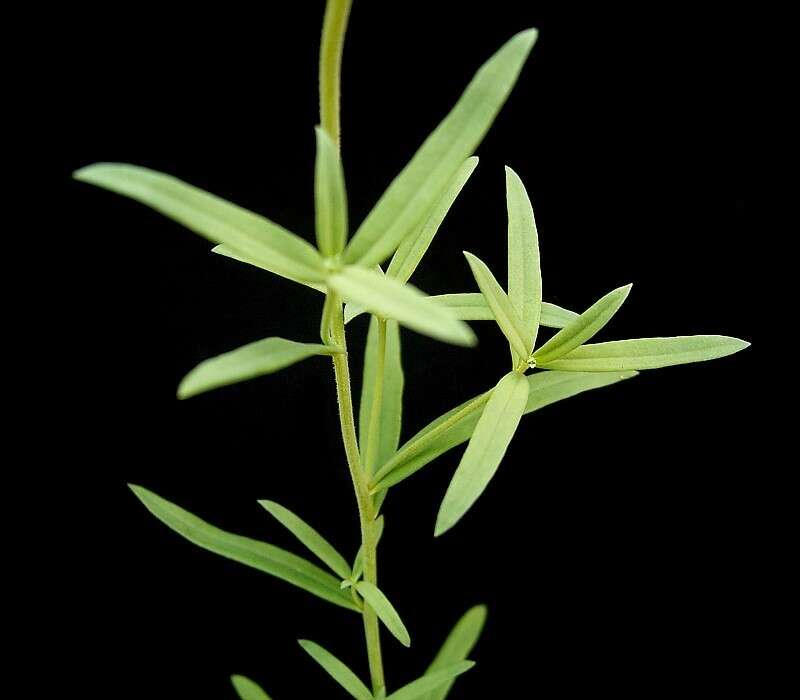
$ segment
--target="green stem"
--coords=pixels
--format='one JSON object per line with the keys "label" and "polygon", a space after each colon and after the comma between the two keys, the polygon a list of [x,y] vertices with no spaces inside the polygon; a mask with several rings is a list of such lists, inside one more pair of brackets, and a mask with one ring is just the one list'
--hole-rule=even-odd
{"label": "green stem", "polygon": [[[373,500],[369,493],[369,486],[367,477],[361,466],[355,427],[346,338],[340,305],[333,319],[332,336],[333,342],[343,348],[344,352],[333,356],[341,430],[349,470],[357,501],[361,531],[364,571],[364,580],[377,585],[377,530],[375,522],[376,515]],[[385,687],[378,617],[365,601],[362,609],[370,673],[373,690],[376,694]]]}
{"label": "green stem", "polygon": [[379,431],[383,393],[385,366],[387,323],[385,319],[376,317],[378,337],[376,372],[368,429],[366,453],[364,457],[364,468],[367,475],[373,474],[379,438]]}
{"label": "green stem", "polygon": [[344,39],[351,6],[353,0],[328,0],[324,18],[320,51],[319,82],[320,113],[321,125],[338,147],[340,143],[340,103],[341,67]]}

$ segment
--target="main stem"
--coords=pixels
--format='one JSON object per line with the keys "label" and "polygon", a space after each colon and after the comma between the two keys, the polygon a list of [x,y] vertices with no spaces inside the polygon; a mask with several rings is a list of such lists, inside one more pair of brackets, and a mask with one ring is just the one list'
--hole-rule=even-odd
{"label": "main stem", "polygon": [[[377,534],[374,503],[369,493],[369,486],[367,476],[361,466],[355,427],[348,358],[343,318],[340,307],[333,320],[332,341],[345,351],[333,356],[341,430],[349,470],[357,501],[361,532],[364,570],[363,575],[365,580],[377,585]],[[378,617],[364,600],[363,607],[363,618],[370,673],[373,690],[376,695],[385,685],[382,660]]]}
{"label": "main stem", "polygon": [[[357,501],[361,533],[364,571],[364,580],[377,585],[377,530],[375,524],[376,513],[373,499],[369,492],[368,476],[362,468],[356,435],[346,340],[341,304],[337,301],[332,312],[331,327],[331,338],[334,344],[342,348],[343,352],[333,357],[341,430],[347,462]],[[340,142],[340,101],[341,63],[344,39],[352,0],[328,0],[323,25],[320,53],[319,88],[320,96],[320,118],[322,126],[339,148]],[[372,688],[375,695],[385,688],[378,617],[365,600],[363,606],[363,619]]]}

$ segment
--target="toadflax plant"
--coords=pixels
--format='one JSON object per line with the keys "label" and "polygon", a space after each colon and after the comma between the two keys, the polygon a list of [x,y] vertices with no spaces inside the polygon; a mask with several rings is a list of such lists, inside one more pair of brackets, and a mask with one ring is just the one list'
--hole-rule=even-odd
{"label": "toadflax plant", "polygon": [[[523,415],[569,397],[631,378],[641,370],[712,359],[735,353],[749,344],[736,338],[715,335],[590,342],[620,308],[630,291],[630,285],[611,291],[579,315],[544,301],[538,242],[533,210],[523,182],[510,167],[505,171],[508,220],[508,266],[506,287],[477,255],[464,253],[479,291],[428,297],[408,282],[456,198],[479,162],[473,153],[508,96],[536,40],[535,28],[514,35],[479,69],[452,110],[436,128],[350,236],[344,175],[340,156],[339,93],[342,48],[351,0],[329,0],[323,25],[320,59],[320,125],[316,130],[316,247],[275,223],[167,175],[133,165],[100,163],[76,171],[76,179],[125,195],[155,209],[217,244],[213,251],[310,287],[323,295],[319,342],[303,342],[276,337],[259,340],[199,364],[178,386],[180,399],[276,371],[318,354],[333,359],[343,445],[357,503],[362,547],[349,560],[302,518],[277,503],[263,499],[259,504],[319,560],[319,564],[264,542],[222,531],[139,485],[130,488],[155,516],[194,544],[264,572],[363,617],[369,673],[366,682],[320,645],[303,639],[299,646],[356,700],[444,700],[458,676],[473,667],[467,657],[481,634],[487,611],[480,605],[464,613],[423,675],[397,690],[386,683],[381,653],[381,625],[403,645],[410,646],[410,635],[395,607],[378,585],[377,550],[385,522],[380,509],[389,490],[452,448],[468,443],[439,508],[435,536],[452,528],[476,502],[498,468]],[[510,369],[489,389],[443,414],[400,446],[403,383],[400,325],[447,343],[472,346],[476,338],[465,321],[494,320],[509,343]],[[345,331],[347,321],[362,313],[371,314],[363,370],[363,381],[356,425]],[[242,700],[263,700],[269,696],[250,679],[234,675],[232,682]],[[541,325],[559,330],[545,343],[537,343]]]}

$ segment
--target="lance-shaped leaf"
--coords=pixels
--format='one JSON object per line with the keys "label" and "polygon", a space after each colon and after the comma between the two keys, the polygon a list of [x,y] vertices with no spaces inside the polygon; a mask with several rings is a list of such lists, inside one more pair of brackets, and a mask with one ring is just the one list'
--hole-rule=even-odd
{"label": "lance-shaped leaf", "polygon": [[751,344],[735,337],[715,335],[698,335],[661,338],[648,338],[614,341],[584,345],[551,362],[537,363],[542,368],[570,371],[597,372],[650,369],[709,360],[731,355],[747,347]]}
{"label": "lance-shaped leaf", "polygon": [[156,210],[215,243],[224,244],[234,250],[257,261],[260,267],[287,278],[314,281],[322,281],[326,274],[322,258],[314,247],[294,234],[265,218],[163,173],[132,165],[113,163],[99,163],[77,170],[73,176],[78,180],[92,184],[129,197]]}
{"label": "lance-shaped leaf", "polygon": [[[473,433],[490,394],[487,392],[467,401],[431,422],[403,445],[392,459],[376,473],[372,491],[376,492],[400,482],[451,449],[467,441]],[[635,371],[615,373],[569,372],[549,371],[528,375],[529,394],[524,413],[527,414],[562,400],[590,390],[608,386],[637,375]],[[438,429],[432,440],[429,436]]]}
{"label": "lance-shaped leaf", "polygon": [[471,157],[466,160],[453,177],[443,195],[435,204],[432,210],[415,232],[406,237],[393,256],[386,273],[389,276],[404,282],[408,281],[426,252],[449,210],[478,164],[478,157]]}
{"label": "lance-shaped leaf", "polygon": [[453,679],[471,669],[476,664],[472,661],[462,661],[426,674],[420,678],[394,692],[388,696],[386,700],[419,700],[423,698],[430,692],[447,684],[452,683]]}
{"label": "lance-shaped leaf", "polygon": [[313,528],[288,509],[275,502],[266,500],[257,501],[304,545],[342,579],[348,578],[351,572],[348,563],[340,553],[324,538]]}
{"label": "lance-shaped leaf", "polygon": [[[218,245],[211,249],[213,253],[262,269],[269,271],[269,268],[264,266],[258,260],[234,250],[228,246],[222,245]],[[286,275],[282,275],[286,278],[313,289],[324,294],[326,291],[326,287],[324,283],[313,282],[299,279]]]}
{"label": "lance-shaped leaf", "polygon": [[235,675],[231,677],[232,683],[240,699],[241,700],[271,700],[267,694],[258,684],[246,677],[239,675]]}
{"label": "lance-shaped leaf", "polygon": [[474,255],[465,251],[465,255],[472,271],[473,275],[501,330],[520,359],[527,360],[533,348],[533,337],[506,294],[486,264]]}
{"label": "lance-shaped leaf", "polygon": [[479,69],[453,109],[426,140],[411,160],[386,190],[359,228],[345,251],[345,259],[347,263],[370,267],[385,260],[418,225],[443,193],[456,172],[480,142],[507,98],[537,37],[537,30],[531,29],[514,36],[491,58]]}
{"label": "lance-shaped leaf", "polygon": [[[382,321],[373,316],[370,322],[364,359],[362,388],[359,412],[359,445],[363,466],[368,473],[372,472],[374,466],[384,464],[397,449],[400,437],[404,378],[402,366],[399,327],[396,321]],[[370,433],[374,431],[375,445],[370,445]]]}
{"label": "lance-shaped leaf", "polygon": [[274,372],[307,358],[318,355],[331,355],[342,351],[336,346],[298,342],[277,337],[273,337],[254,342],[202,362],[185,376],[178,388],[178,397],[184,399],[209,390],[243,381]]}
{"label": "lance-shaped leaf", "polygon": [[603,328],[619,309],[629,294],[632,285],[629,284],[609,292],[567,326],[561,330],[534,352],[533,356],[537,363],[542,362],[550,362],[568,353],[590,339]]}
{"label": "lance-shaped leaf", "polygon": [[316,136],[317,152],[315,168],[315,194],[316,232],[318,248],[326,258],[337,255],[344,250],[347,234],[347,202],[343,169],[338,149],[326,132],[320,127],[316,127]]}
{"label": "lance-shaped leaf", "polygon": [[374,700],[371,692],[352,670],[336,657],[318,644],[308,640],[298,640],[301,647],[340,685],[356,700]]}
{"label": "lance-shaped leaf", "polygon": [[356,587],[357,591],[376,614],[393,636],[399,640],[404,646],[409,647],[411,642],[409,634],[398,613],[383,593],[373,584],[367,581],[360,581]]}
{"label": "lance-shaped leaf", "polygon": [[[426,675],[446,668],[465,660],[476,644],[483,629],[486,620],[487,612],[486,606],[478,605],[467,611],[459,620],[451,631],[437,655],[427,670]],[[444,683],[426,696],[423,700],[445,700],[455,681],[454,678]]]}
{"label": "lance-shaped leaf", "polygon": [[169,527],[196,545],[222,556],[254,568],[290,583],[334,604],[355,611],[359,609],[347,592],[340,589],[338,580],[310,562],[273,545],[224,531],[204,521],[178,506],[139,486],[131,485],[131,489],[151,513]]}
{"label": "lance-shaped leaf", "polygon": [[[439,295],[433,295],[429,298],[451,310],[454,315],[461,320],[468,321],[494,321],[495,317],[488,303],[482,293],[459,293]],[[570,311],[552,303],[542,302],[540,320],[540,325],[558,329],[563,328],[579,316],[576,312]]]}
{"label": "lance-shaped leaf", "polygon": [[[363,573],[363,543],[359,548],[359,549],[355,557],[351,575],[353,580],[358,580]],[[376,547],[380,542],[384,528],[384,516],[380,515],[374,522],[374,526],[376,529]]]}
{"label": "lance-shaped leaf", "polygon": [[434,536],[439,536],[455,525],[480,496],[497,470],[525,410],[529,393],[529,384],[525,376],[516,372],[511,372],[504,376],[493,390],[473,433],[467,448],[448,488],[438,514]]}
{"label": "lance-shaped leaf", "polygon": [[[530,347],[532,351],[537,337],[541,314],[542,294],[542,284],[538,238],[532,206],[526,190],[520,178],[510,167],[505,167],[508,225],[508,296],[512,305],[519,315],[532,340]],[[517,360],[527,360],[528,355],[521,355],[517,354]]]}
{"label": "lance-shaped leaf", "polygon": [[432,302],[416,288],[385,276],[377,271],[352,266],[348,266],[328,279],[329,286],[341,295],[344,300],[356,302],[375,315],[393,319],[413,330],[440,340],[460,345],[473,345],[475,341],[474,334],[465,323],[456,319],[445,309]]}

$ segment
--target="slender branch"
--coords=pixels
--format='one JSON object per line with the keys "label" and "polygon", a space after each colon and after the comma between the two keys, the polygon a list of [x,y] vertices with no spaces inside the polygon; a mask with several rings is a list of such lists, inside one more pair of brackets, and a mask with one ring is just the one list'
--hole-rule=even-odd
{"label": "slender branch", "polygon": [[[346,339],[341,306],[339,305],[333,320],[332,336],[333,342],[343,348],[344,352],[333,356],[341,430],[349,470],[357,501],[361,531],[364,568],[364,579],[377,585],[377,536],[374,505],[370,495],[367,477],[361,467],[357,440],[356,436]],[[368,604],[364,602],[363,617],[370,673],[373,690],[376,694],[385,686],[378,619],[375,613]]]}
{"label": "slender branch", "polygon": [[320,51],[319,82],[320,111],[321,125],[338,147],[340,143],[340,115],[341,67],[344,39],[351,6],[353,0],[328,0],[324,19]]}
{"label": "slender branch", "polygon": [[371,475],[374,469],[379,439],[379,431],[382,408],[385,367],[386,343],[387,323],[385,319],[376,317],[378,337],[377,357],[374,387],[368,427],[367,448],[364,458],[364,469],[367,475]]}

